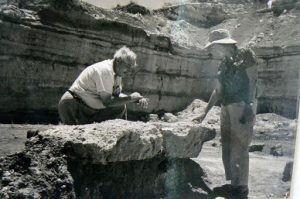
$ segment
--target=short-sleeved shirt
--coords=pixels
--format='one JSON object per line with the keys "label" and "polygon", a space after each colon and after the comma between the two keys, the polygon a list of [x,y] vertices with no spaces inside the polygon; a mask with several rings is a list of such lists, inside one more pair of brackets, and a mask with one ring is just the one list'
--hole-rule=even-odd
{"label": "short-sleeved shirt", "polygon": [[92,65],[83,70],[76,80],[74,82],[70,88],[70,90],[74,92],[90,107],[94,109],[101,109],[105,108],[105,107],[101,99],[101,96],[106,94],[113,95],[114,91],[114,88],[118,87],[119,92],[121,89],[121,77],[116,77],[113,68],[113,60],[104,60],[106,61],[99,62]]}
{"label": "short-sleeved shirt", "polygon": [[[225,105],[237,102],[243,101],[246,103],[251,103],[255,96],[256,89],[256,85],[257,77],[252,78],[253,75],[247,73],[248,68],[256,65],[256,60],[254,54],[249,50],[243,50],[237,60],[227,57],[223,60],[219,66],[219,72],[218,78],[220,83],[222,87],[222,104]],[[242,64],[237,64],[238,61]],[[251,72],[255,74],[255,71]]]}

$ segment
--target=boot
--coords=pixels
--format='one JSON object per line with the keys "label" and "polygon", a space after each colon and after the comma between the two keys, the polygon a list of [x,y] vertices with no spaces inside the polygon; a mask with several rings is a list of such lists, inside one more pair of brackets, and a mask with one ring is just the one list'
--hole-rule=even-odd
{"label": "boot", "polygon": [[224,198],[233,199],[247,199],[248,197],[249,189],[248,191],[248,186],[244,185],[235,185],[227,184],[222,186],[221,186],[213,189],[213,193],[217,196],[226,197]]}

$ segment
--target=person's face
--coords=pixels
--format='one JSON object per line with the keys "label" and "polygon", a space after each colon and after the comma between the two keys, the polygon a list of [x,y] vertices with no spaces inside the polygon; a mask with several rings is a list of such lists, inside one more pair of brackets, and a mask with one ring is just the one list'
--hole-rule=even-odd
{"label": "person's face", "polygon": [[126,63],[125,61],[117,60],[116,63],[115,72],[117,76],[123,77],[132,72],[132,68],[131,70],[133,64],[131,63]]}
{"label": "person's face", "polygon": [[213,59],[223,59],[225,57],[232,57],[234,54],[234,44],[212,44],[212,45],[207,48],[209,49],[207,49],[212,56]]}

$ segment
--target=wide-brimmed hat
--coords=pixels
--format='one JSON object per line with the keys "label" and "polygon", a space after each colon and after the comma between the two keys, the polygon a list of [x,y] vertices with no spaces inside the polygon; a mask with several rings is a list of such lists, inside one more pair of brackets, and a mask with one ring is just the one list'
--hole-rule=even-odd
{"label": "wide-brimmed hat", "polygon": [[225,29],[218,29],[210,32],[209,37],[209,43],[205,45],[204,49],[205,48],[206,48],[213,44],[235,44],[238,42],[234,40],[233,40],[230,35],[229,31]]}

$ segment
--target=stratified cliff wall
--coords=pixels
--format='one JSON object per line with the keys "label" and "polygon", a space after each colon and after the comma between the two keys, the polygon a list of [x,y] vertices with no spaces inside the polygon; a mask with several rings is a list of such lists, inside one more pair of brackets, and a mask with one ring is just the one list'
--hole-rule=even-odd
{"label": "stratified cliff wall", "polygon": [[298,102],[297,101],[299,85],[300,52],[300,46],[284,46],[286,47],[269,48],[265,48],[257,49],[256,53],[260,61],[258,74],[259,79],[258,84],[258,91],[257,95],[259,104],[260,112],[272,112],[279,113],[285,116],[290,117],[295,117],[296,115]]}
{"label": "stratified cliff wall", "polygon": [[[1,80],[0,89],[0,122],[57,122],[57,104],[59,99],[85,67],[96,62],[111,58],[115,50],[126,44],[137,53],[140,70],[133,76],[125,78],[124,84],[125,92],[137,91],[151,100],[148,112],[166,111],[170,112],[180,110],[196,98],[207,100],[215,85],[218,60],[212,60],[202,48],[206,41],[211,24],[201,25],[206,27],[197,27],[183,21],[171,21],[166,19],[163,14],[142,16],[138,14],[133,15],[119,11],[104,10],[78,1],[69,1],[63,4],[53,0],[49,1],[29,1],[25,3],[21,1],[1,1],[0,20],[0,76]],[[254,49],[260,59],[259,82],[259,112],[273,111],[291,117],[295,117],[299,74],[298,70],[299,48],[291,46],[279,47],[281,53],[273,55],[268,52],[278,50],[272,46],[267,48],[263,45],[259,45]],[[228,26],[235,19],[233,15],[225,15],[221,9],[221,18],[214,21],[215,28],[224,26],[229,27],[238,41],[242,44],[253,41],[253,35],[258,32],[247,33],[245,37],[240,36],[242,31],[236,31],[237,22]],[[141,111],[134,106],[129,106],[131,111]],[[228,21],[222,22],[224,16],[228,17]],[[222,8],[218,4],[218,11]],[[206,18],[212,13],[208,12]]]}

